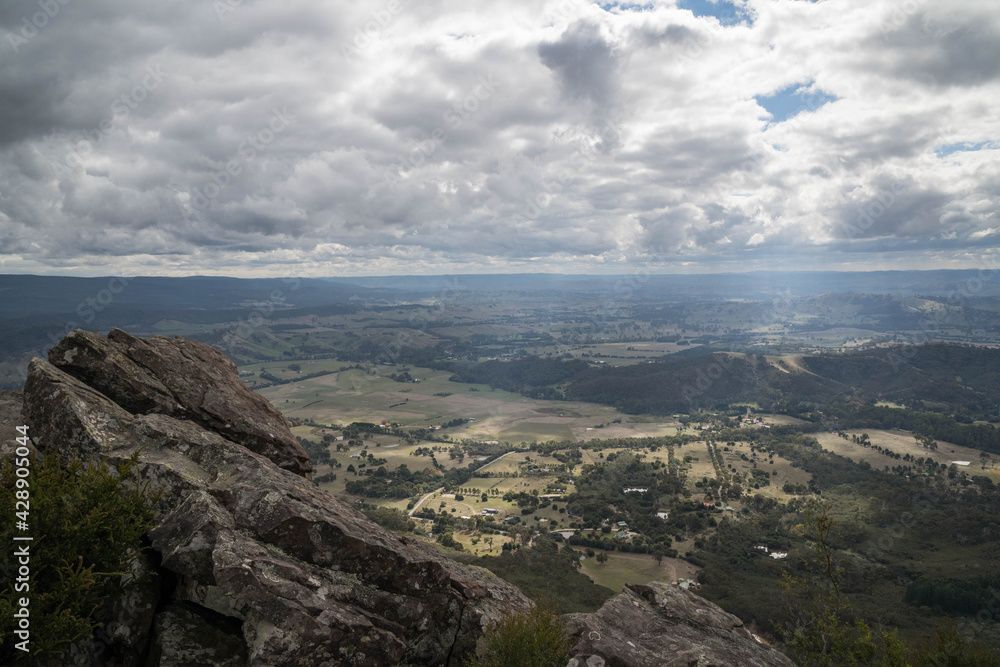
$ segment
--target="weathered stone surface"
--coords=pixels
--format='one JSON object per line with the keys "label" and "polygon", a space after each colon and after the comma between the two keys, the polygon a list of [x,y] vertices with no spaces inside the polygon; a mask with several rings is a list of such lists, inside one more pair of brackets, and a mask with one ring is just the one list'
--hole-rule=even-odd
{"label": "weathered stone surface", "polygon": [[162,414],[193,422],[266,457],[280,467],[308,477],[311,467],[307,454],[292,435],[283,417],[265,398],[253,392],[240,381],[235,365],[221,352],[207,345],[182,338],[137,338],[119,329],[113,329],[106,338],[92,332],[74,330],[48,352],[49,362],[104,394],[132,414]]}
{"label": "weathered stone surface", "polygon": [[568,667],[794,667],[794,663],[781,653],[757,641],[737,617],[727,613],[716,605],[694,594],[669,584],[652,583],[645,585],[627,585],[622,592],[608,600],[595,614],[567,614],[564,618],[568,632],[575,642]]}
{"label": "weathered stone surface", "polygon": [[116,464],[141,451],[132,475],[164,493],[156,509],[157,525],[148,535],[166,570],[176,574],[180,582],[173,596],[236,619],[240,623],[250,666],[462,664],[485,628],[508,614],[526,610],[530,604],[518,590],[484,570],[452,562],[427,545],[388,532],[298,475],[196,423],[161,414],[133,414],[96,389],[39,358],[31,362],[24,395],[24,417],[37,441],[85,459],[95,456]]}
{"label": "weathered stone surface", "polygon": [[17,445],[15,438],[21,435],[15,428],[21,424],[22,391],[0,391],[0,456],[5,460],[11,457]]}
{"label": "weathered stone surface", "polygon": [[123,577],[124,594],[114,600],[109,621],[100,633],[112,646],[125,665],[139,665],[144,655],[151,635],[154,618],[161,595],[161,582],[150,554],[143,552],[132,564],[131,572]]}
{"label": "weathered stone surface", "polygon": [[205,615],[191,605],[170,603],[157,616],[149,656],[145,667],[244,667],[247,663],[246,648],[240,636],[219,628],[218,624],[205,619]]}

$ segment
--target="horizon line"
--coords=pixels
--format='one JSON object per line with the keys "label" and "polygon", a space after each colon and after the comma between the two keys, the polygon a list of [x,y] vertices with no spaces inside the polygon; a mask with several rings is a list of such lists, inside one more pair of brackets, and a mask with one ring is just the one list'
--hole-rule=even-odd
{"label": "horizon line", "polygon": [[146,278],[184,279],[199,278],[225,278],[241,280],[297,279],[322,280],[338,280],[392,278],[431,278],[459,276],[479,277],[498,276],[514,277],[521,276],[554,276],[570,278],[603,278],[618,277],[640,273],[649,277],[675,277],[724,276],[776,274],[784,275],[821,274],[836,274],[843,275],[858,274],[970,272],[983,272],[983,268],[974,266],[959,268],[916,269],[868,269],[850,270],[822,269],[812,270],[790,269],[758,269],[747,271],[735,271],[684,273],[652,273],[636,270],[614,273],[578,273],[532,272],[451,273],[336,275],[312,276],[291,274],[267,276],[243,276],[228,274],[204,274],[200,273],[181,275],[135,274],[137,275],[113,274],[87,275],[61,274],[17,273],[0,273],[0,278],[15,277],[95,279],[121,277],[129,279]]}

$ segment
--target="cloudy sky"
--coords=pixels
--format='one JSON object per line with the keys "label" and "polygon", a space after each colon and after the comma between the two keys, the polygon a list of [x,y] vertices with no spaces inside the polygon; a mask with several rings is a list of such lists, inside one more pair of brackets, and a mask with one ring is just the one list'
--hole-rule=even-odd
{"label": "cloudy sky", "polygon": [[253,276],[505,272],[621,273],[639,265],[664,273],[786,269],[909,269],[980,267],[1000,243],[1000,4],[981,0],[665,0],[641,4],[594,4],[584,1],[378,0],[364,3],[269,0],[14,0],[0,8],[0,273]]}

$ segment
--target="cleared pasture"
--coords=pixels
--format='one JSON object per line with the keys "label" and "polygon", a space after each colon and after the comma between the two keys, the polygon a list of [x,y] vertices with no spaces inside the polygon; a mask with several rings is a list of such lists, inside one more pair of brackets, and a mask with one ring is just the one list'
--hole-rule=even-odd
{"label": "cleared pasture", "polygon": [[[807,485],[811,478],[811,474],[799,468],[792,466],[790,462],[780,456],[751,451],[749,443],[737,442],[733,445],[718,442],[717,447],[722,456],[727,469],[730,473],[739,472],[749,480],[742,485],[747,491],[775,498],[782,502],[786,502],[796,496],[783,492],[782,487],[787,483],[798,485]],[[768,473],[770,482],[769,486],[762,486],[758,489],[754,489],[750,471],[754,468],[756,462],[756,468]],[[743,460],[742,455],[746,456],[750,461]],[[729,451],[724,450],[728,445]]]}
{"label": "cleared pasture", "polygon": [[[603,438],[673,435],[678,425],[674,420],[662,417],[660,421],[626,415],[611,407],[581,402],[548,401],[531,399],[487,386],[451,382],[449,372],[409,366],[371,366],[366,369],[350,369],[314,378],[259,389],[285,416],[345,425],[353,421],[380,422],[384,419],[406,426],[435,427],[457,418],[470,419],[464,425],[443,430],[440,435],[458,439],[464,438],[505,441],[512,443],[558,440],[581,441]],[[336,371],[347,364],[336,360],[322,359],[307,361],[258,363],[240,367],[241,372],[255,374],[244,378],[252,386],[262,369],[282,379],[293,379],[319,371]],[[421,382],[398,382],[387,376],[405,372]],[[293,364],[299,365],[300,371],[288,369]]]}
{"label": "cleared pasture", "polygon": [[464,551],[477,556],[492,556],[501,555],[503,544],[512,541],[512,538],[503,535],[495,534],[487,534],[474,530],[456,530],[453,534],[453,538],[462,544]]}
{"label": "cleared pasture", "polygon": [[694,442],[679,448],[675,451],[675,456],[682,461],[687,471],[688,480],[692,482],[700,480],[705,477],[711,480],[716,479],[716,472],[709,452],[705,442]]}
{"label": "cleared pasture", "polygon": [[604,363],[610,366],[623,366],[650,362],[663,356],[699,347],[700,344],[677,345],[677,343],[645,341],[642,342],[612,343],[613,342],[590,344],[558,351],[571,353],[575,358]]}
{"label": "cleared pasture", "polygon": [[620,423],[606,423],[599,427],[591,426],[575,426],[571,428],[573,439],[583,442],[596,439],[629,438],[660,437],[677,435],[680,423],[669,418],[662,418],[666,421],[656,422],[633,422],[624,420]]}
{"label": "cleared pasture", "polygon": [[[645,584],[654,581],[674,583],[680,578],[694,579],[700,568],[680,559],[664,558],[660,566],[651,555],[614,552],[604,552],[609,557],[606,563],[597,563],[595,558],[587,558],[581,562],[581,569],[591,580],[616,592],[620,592],[626,583]],[[583,547],[573,547],[578,551]],[[594,550],[599,553],[604,550]]]}
{"label": "cleared pasture", "polygon": [[[940,464],[948,465],[954,461],[968,461],[971,465],[958,467],[969,475],[984,476],[995,480],[1000,479],[1000,470],[992,469],[991,464],[1000,467],[1000,457],[991,455],[989,459],[983,459],[979,450],[939,441],[937,451],[929,450],[918,444],[913,434],[905,431],[887,430],[865,430],[873,446],[878,446],[904,456],[908,454],[919,459],[930,458]],[[867,448],[850,440],[851,435],[862,436],[862,431],[847,431],[848,440],[834,433],[819,433],[814,435],[823,448],[856,461],[868,462],[872,467],[881,470],[886,466],[913,465],[911,463],[885,455],[872,448]],[[985,461],[986,470],[982,470]]]}

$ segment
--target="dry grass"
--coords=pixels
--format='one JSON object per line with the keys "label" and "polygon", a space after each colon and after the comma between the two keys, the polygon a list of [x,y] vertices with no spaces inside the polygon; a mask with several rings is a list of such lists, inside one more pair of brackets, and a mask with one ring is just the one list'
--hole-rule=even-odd
{"label": "dry grass", "polygon": [[[931,458],[940,464],[947,465],[956,460],[971,462],[969,466],[958,468],[970,475],[986,476],[995,480],[1000,479],[1000,470],[983,470],[981,466],[980,451],[946,442],[938,442],[938,451],[930,451],[917,444],[913,434],[905,431],[873,430],[866,430],[873,445],[882,447],[901,455],[909,454],[921,459]],[[862,435],[857,431],[850,431],[846,440],[833,433],[820,433],[815,436],[823,448],[856,461],[868,462],[873,468],[881,470],[886,466],[909,465],[907,462],[887,456],[871,448],[866,448],[854,443],[849,439],[851,435]],[[991,457],[1000,467],[999,457]]]}

